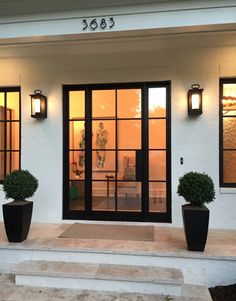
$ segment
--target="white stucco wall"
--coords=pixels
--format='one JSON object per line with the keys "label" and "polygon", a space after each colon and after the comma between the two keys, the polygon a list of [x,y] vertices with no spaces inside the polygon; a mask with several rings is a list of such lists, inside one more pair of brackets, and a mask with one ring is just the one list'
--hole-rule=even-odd
{"label": "white stucco wall", "polygon": [[[232,188],[225,191],[233,193],[223,193],[219,187],[219,119],[218,115],[219,87],[219,77],[225,77],[236,76],[236,39],[234,34],[224,34],[200,35],[196,34],[191,36],[171,36],[163,38],[157,37],[126,39],[80,42],[69,43],[68,45],[44,45],[4,47],[0,48],[0,86],[20,86],[22,101],[22,168],[30,170],[39,180],[39,188],[34,197],[34,203],[33,222],[62,222],[62,161],[63,157],[62,132],[62,84],[68,84],[152,81],[171,80],[172,88],[172,226],[182,226],[181,207],[183,201],[176,193],[178,178],[186,172],[192,170],[206,172],[213,177],[216,188],[216,201],[208,206],[211,211],[210,228],[236,229],[236,192]],[[203,114],[195,119],[190,119],[187,115],[187,92],[192,83],[199,83],[204,89]],[[36,120],[30,117],[30,100],[29,95],[36,89],[42,89],[44,94],[48,96],[48,119],[41,121]],[[0,205],[5,202],[2,191],[0,191]],[[184,157],[184,164],[180,166],[180,157]],[[0,211],[0,220],[2,215]]]}

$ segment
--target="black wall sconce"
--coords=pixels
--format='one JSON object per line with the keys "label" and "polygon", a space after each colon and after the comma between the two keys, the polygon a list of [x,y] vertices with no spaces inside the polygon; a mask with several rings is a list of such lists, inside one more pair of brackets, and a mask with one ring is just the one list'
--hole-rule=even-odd
{"label": "black wall sconce", "polygon": [[31,96],[31,117],[36,118],[42,119],[47,118],[47,97],[44,95],[43,95],[41,90],[36,90],[35,89],[34,94],[29,95]]}
{"label": "black wall sconce", "polygon": [[188,115],[198,115],[202,114],[202,93],[204,89],[200,89],[200,85],[198,84],[193,84],[188,92]]}

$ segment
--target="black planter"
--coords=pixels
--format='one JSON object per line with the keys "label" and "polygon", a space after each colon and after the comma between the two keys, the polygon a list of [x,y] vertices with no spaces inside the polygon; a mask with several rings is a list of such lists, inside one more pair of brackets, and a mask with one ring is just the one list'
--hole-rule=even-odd
{"label": "black planter", "polygon": [[32,212],[33,206],[33,202],[29,201],[15,201],[3,205],[3,214],[6,233],[8,238],[9,242],[21,242],[27,239],[28,234],[31,222]]}
{"label": "black planter", "polygon": [[188,248],[188,250],[193,251],[204,251],[206,243],[208,233],[209,219],[209,209],[205,207],[195,207],[188,205],[183,205],[182,207],[182,211],[184,227],[185,235]]}

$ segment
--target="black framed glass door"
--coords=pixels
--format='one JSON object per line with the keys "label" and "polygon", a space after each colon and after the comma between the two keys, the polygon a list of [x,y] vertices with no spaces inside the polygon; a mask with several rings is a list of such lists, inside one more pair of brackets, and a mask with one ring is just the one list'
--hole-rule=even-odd
{"label": "black framed glass door", "polygon": [[171,218],[170,200],[171,196],[170,169],[170,81],[161,83],[148,83],[107,85],[63,86],[64,98],[64,197],[63,218],[68,219],[86,219],[156,221],[170,222]]}

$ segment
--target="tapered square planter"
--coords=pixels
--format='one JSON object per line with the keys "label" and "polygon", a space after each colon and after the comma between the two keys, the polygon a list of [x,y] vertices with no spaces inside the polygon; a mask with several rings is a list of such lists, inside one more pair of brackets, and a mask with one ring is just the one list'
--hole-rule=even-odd
{"label": "tapered square planter", "polygon": [[193,251],[204,251],[207,239],[209,222],[209,209],[205,207],[194,207],[190,205],[183,205],[182,207],[182,211],[184,227],[185,235],[188,248],[188,250]]}
{"label": "tapered square planter", "polygon": [[6,233],[8,238],[9,242],[21,242],[27,239],[30,227],[33,207],[33,202],[29,201],[15,201],[3,205],[3,215]]}

